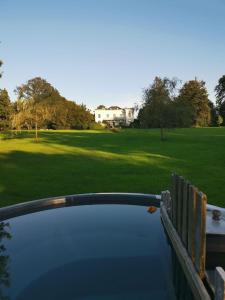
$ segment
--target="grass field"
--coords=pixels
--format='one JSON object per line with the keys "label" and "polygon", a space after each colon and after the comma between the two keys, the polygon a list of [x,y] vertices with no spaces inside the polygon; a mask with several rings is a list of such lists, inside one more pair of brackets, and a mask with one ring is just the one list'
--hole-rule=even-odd
{"label": "grass field", "polygon": [[170,174],[174,171],[184,176],[197,186],[208,195],[208,202],[225,207],[225,128],[199,128],[194,129],[178,129],[167,132],[167,141],[160,142],[159,130],[143,130],[129,129],[116,133],[102,130],[98,131],[42,131],[39,143],[35,143],[31,133],[27,134],[25,138],[6,140],[0,140],[0,192],[1,206],[45,197],[79,193],[96,192],[132,192],[157,193],[168,188],[170,183]]}

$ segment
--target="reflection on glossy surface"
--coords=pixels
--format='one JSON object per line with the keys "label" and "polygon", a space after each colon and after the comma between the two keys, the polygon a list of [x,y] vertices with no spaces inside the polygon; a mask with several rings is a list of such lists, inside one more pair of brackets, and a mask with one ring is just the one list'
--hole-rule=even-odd
{"label": "reflection on glossy surface", "polygon": [[6,239],[10,239],[11,238],[11,234],[9,232],[9,224],[4,222],[1,222],[0,225],[0,299],[3,300],[9,300],[11,299],[7,296],[5,296],[2,290],[5,287],[9,287],[10,285],[10,277],[8,268],[9,260],[9,255],[6,255],[6,249],[4,244],[4,240]]}
{"label": "reflection on glossy surface", "polygon": [[63,299],[142,299],[175,300],[175,292],[173,286],[171,253],[160,220],[158,210],[153,214],[149,214],[147,207],[128,205],[87,205],[61,208],[22,216],[8,220],[13,239],[4,241],[7,254],[10,258],[9,265],[11,286],[3,288],[4,295],[9,296],[10,300]]}

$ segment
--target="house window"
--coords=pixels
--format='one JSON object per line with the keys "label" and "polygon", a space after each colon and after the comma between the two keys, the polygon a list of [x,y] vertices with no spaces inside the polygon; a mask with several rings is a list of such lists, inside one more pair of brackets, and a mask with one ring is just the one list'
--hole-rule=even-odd
{"label": "house window", "polygon": [[131,118],[131,112],[129,112],[128,115],[129,118]]}
{"label": "house window", "polygon": [[98,118],[101,118],[101,114],[98,114]]}
{"label": "house window", "polygon": [[109,114],[107,114],[107,118],[109,118]]}
{"label": "house window", "polygon": [[113,114],[113,118],[116,118],[116,114]]}

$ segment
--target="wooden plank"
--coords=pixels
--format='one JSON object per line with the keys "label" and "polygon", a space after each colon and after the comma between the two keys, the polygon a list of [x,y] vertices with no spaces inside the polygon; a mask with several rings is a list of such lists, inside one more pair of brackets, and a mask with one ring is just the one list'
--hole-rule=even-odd
{"label": "wooden plank", "polygon": [[166,196],[166,191],[162,191],[161,194],[161,200],[164,204],[167,209]]}
{"label": "wooden plank", "polygon": [[221,267],[217,267],[216,269],[215,276],[215,300],[225,300],[225,272]]}
{"label": "wooden plank", "polygon": [[170,191],[166,191],[167,206],[167,212],[171,220],[172,212],[172,204]]}
{"label": "wooden plank", "polygon": [[171,242],[176,253],[179,261],[181,265],[187,280],[192,291],[193,295],[196,300],[209,300],[211,299],[202,281],[198,275],[190,258],[187,251],[183,245],[171,221],[168,216],[167,212],[163,204],[161,206],[161,216],[163,223]]}
{"label": "wooden plank", "polygon": [[181,236],[182,234],[182,228],[183,210],[183,194],[184,178],[180,176],[178,178],[178,186],[177,203],[177,230],[179,235]]}
{"label": "wooden plank", "polygon": [[201,192],[197,192],[196,205],[196,216],[195,237],[195,261],[194,261],[196,269],[202,279],[205,277],[205,270],[206,250],[206,206],[207,200],[206,195]]}
{"label": "wooden plank", "polygon": [[178,180],[178,176],[176,174],[172,174],[172,185],[171,189],[172,205],[172,222],[175,228],[177,228],[177,196],[178,184],[177,186]]}
{"label": "wooden plank", "polygon": [[188,210],[188,252],[192,261],[193,263],[195,259],[195,235],[196,217],[196,196],[197,190],[194,186],[190,185],[189,187],[189,191]]}
{"label": "wooden plank", "polygon": [[189,197],[189,186],[190,186],[189,182],[184,181],[183,194],[183,202],[182,223],[182,241],[186,247],[187,249],[188,243],[188,207],[189,201],[188,203]]}
{"label": "wooden plank", "polygon": [[164,204],[164,205],[166,208],[167,212],[170,218],[171,216],[171,198],[170,193],[167,189],[166,191],[162,191],[161,194],[161,200]]}
{"label": "wooden plank", "polygon": [[175,207],[174,196],[175,198],[175,174],[172,174],[171,177],[171,185],[170,189],[171,197],[171,219],[172,223],[174,223]]}

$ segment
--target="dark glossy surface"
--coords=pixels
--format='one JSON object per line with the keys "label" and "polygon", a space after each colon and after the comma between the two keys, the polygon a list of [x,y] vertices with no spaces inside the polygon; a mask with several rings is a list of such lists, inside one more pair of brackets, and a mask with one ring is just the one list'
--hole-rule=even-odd
{"label": "dark glossy surface", "polygon": [[[4,226],[1,231],[2,235],[1,244],[6,248],[0,252],[4,258],[4,262],[1,266],[2,273],[0,274],[1,298],[8,296],[10,300],[28,300],[97,299],[142,299],[175,300],[172,278],[171,252],[165,236],[158,211],[153,214],[147,213],[147,207],[132,205],[114,205],[91,205],[67,207],[39,212],[10,219],[4,223],[9,223],[10,227]],[[4,232],[9,232],[12,237],[4,236]]]}

